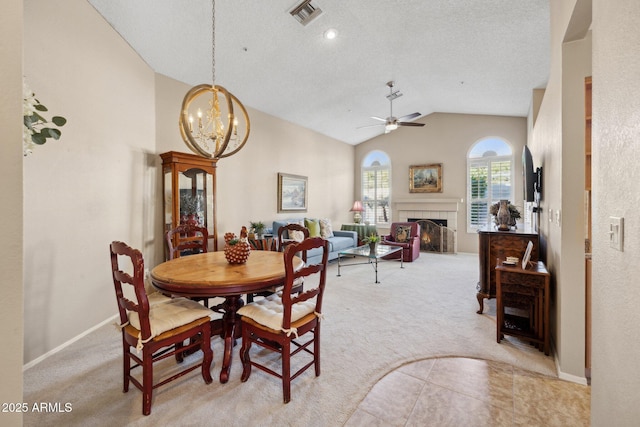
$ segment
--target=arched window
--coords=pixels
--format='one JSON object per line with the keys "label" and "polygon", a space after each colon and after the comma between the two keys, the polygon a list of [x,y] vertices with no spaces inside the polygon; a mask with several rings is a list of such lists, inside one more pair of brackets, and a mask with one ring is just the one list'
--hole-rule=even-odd
{"label": "arched window", "polygon": [[468,210],[467,215],[468,220],[467,227],[467,232],[474,232],[479,228],[488,224],[490,220],[490,206],[502,199],[513,200],[513,153],[510,145],[502,138],[490,137],[479,140],[471,148],[467,157],[468,172],[467,189]]}
{"label": "arched window", "polygon": [[363,220],[373,224],[382,224],[389,223],[391,214],[389,205],[391,188],[390,178],[391,174],[391,164],[390,159],[387,154],[381,151],[375,150],[366,155],[362,162],[361,169],[361,193],[364,210],[363,215]]}

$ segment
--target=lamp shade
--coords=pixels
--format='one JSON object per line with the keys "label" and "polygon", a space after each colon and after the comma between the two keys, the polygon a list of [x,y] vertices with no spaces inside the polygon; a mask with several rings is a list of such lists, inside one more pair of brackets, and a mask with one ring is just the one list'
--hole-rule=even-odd
{"label": "lamp shade", "polygon": [[363,205],[361,201],[354,201],[353,207],[350,210],[350,211],[355,212],[360,212],[364,211]]}

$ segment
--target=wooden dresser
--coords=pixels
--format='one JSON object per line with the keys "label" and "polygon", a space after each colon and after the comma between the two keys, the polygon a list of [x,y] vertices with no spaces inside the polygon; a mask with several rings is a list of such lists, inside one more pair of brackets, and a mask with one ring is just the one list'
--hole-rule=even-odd
{"label": "wooden dresser", "polygon": [[527,230],[518,229],[509,231],[498,231],[488,227],[479,230],[479,267],[480,277],[477,286],[477,298],[479,305],[478,315],[482,313],[484,309],[484,298],[496,298],[496,274],[495,269],[498,258],[506,259],[508,256],[518,257],[521,261],[529,241],[533,241],[533,248],[530,260],[536,262],[539,260],[539,239],[538,234]]}

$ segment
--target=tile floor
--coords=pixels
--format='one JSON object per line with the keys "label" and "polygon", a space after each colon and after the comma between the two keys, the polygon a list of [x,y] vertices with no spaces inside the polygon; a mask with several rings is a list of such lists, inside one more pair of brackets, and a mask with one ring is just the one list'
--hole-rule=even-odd
{"label": "tile floor", "polygon": [[348,426],[547,426],[590,426],[590,387],[565,381],[521,369],[508,364],[477,359],[450,357],[423,360],[405,365],[393,371],[381,379],[371,390],[345,425]]}

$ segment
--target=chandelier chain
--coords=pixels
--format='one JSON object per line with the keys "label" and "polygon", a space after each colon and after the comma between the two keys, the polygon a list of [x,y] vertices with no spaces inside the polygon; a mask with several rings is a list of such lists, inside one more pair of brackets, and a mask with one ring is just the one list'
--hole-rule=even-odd
{"label": "chandelier chain", "polygon": [[212,0],[212,63],[211,61],[212,69],[212,86],[215,86],[216,75],[215,68],[215,28],[215,0]]}

